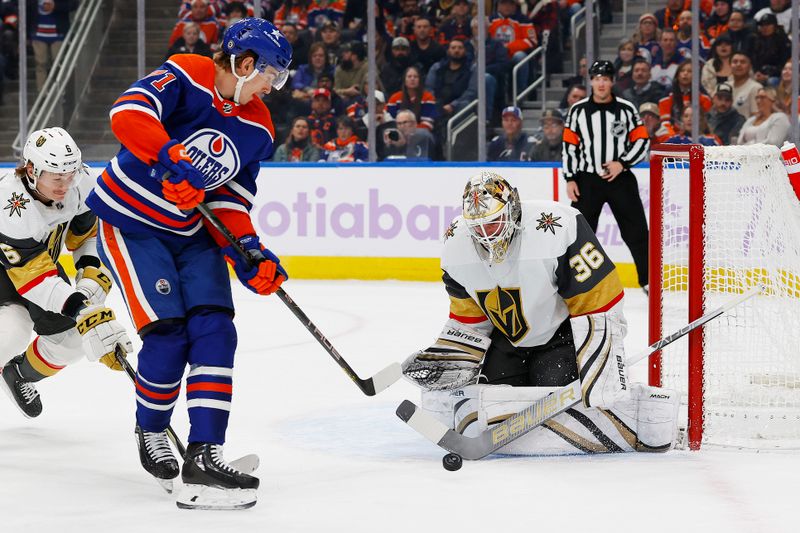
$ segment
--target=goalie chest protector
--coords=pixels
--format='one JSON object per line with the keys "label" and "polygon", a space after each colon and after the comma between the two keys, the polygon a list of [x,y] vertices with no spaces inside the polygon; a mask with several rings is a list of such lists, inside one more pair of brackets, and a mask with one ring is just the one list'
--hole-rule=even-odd
{"label": "goalie chest protector", "polygon": [[559,261],[576,238],[578,210],[553,202],[540,201],[522,203],[522,229],[518,230],[512,240],[505,260],[500,263],[489,263],[482,248],[475,244],[469,233],[462,217],[456,219],[450,235],[446,237],[441,263],[442,269],[466,290],[497,329],[501,329],[514,345],[528,347],[545,344],[569,315],[567,305],[558,291],[557,269]]}

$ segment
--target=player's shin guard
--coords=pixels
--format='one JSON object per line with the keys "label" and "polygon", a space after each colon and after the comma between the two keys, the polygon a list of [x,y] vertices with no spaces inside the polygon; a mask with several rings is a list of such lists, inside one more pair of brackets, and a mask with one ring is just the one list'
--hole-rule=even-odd
{"label": "player's shin guard", "polygon": [[224,444],[230,410],[232,395],[232,381],[234,353],[237,345],[237,337],[230,313],[226,310],[214,308],[206,308],[193,311],[187,320],[187,330],[190,344],[189,353],[189,361],[191,367],[187,380],[187,402],[191,427],[189,438],[189,443],[201,443]]}
{"label": "player's shin guard", "polygon": [[186,364],[188,347],[185,325],[181,323],[158,324],[143,337],[143,346],[138,356],[138,366],[136,379],[137,423],[145,432],[163,432],[169,424],[172,412],[178,398],[182,375]]}

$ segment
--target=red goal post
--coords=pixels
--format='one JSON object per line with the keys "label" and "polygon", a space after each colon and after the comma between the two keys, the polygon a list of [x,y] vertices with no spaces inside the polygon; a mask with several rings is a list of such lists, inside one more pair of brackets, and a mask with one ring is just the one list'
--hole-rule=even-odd
{"label": "red goal post", "polygon": [[777,148],[758,145],[751,147],[706,147],[699,145],[660,145],[652,147],[650,167],[649,341],[654,343],[666,332],[699,318],[707,311],[763,283],[766,291],[702,328],[692,331],[684,341],[650,357],[648,376],[651,385],[679,389],[683,402],[682,415],[691,449],[699,449],[703,443],[749,448],[800,447],[800,205],[792,190]]}

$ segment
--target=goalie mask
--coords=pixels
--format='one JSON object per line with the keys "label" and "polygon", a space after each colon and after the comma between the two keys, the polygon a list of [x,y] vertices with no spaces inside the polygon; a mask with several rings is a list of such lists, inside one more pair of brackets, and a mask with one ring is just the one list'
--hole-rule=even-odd
{"label": "goalie mask", "polygon": [[[25,174],[28,185],[32,190],[36,190],[37,182],[41,175],[45,171],[57,174],[66,174],[75,173],[82,167],[81,152],[77,145],[68,132],[58,126],[35,131],[29,136],[23,148],[23,161],[25,165],[32,164],[32,176],[26,172]],[[78,181],[74,179],[73,185]]]}
{"label": "goalie mask", "polygon": [[469,179],[464,191],[462,205],[462,214],[470,235],[475,243],[483,247],[488,253],[490,262],[499,263],[504,260],[515,231],[520,228],[521,206],[517,189],[512,187],[506,180],[497,174],[489,172],[482,172]]}

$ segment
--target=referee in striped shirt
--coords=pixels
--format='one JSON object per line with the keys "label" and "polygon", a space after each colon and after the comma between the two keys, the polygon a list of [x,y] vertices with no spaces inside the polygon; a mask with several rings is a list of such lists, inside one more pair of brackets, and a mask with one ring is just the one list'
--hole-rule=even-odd
{"label": "referee in striped shirt", "polygon": [[615,70],[611,61],[595,61],[590,69],[592,92],[591,96],[577,102],[569,109],[563,133],[563,171],[567,184],[567,193],[574,207],[582,213],[595,232],[603,206],[608,203],[618,224],[622,238],[630,250],[637,270],[639,283],[647,293],[648,275],[648,228],[636,178],[630,168],[645,157],[649,148],[649,135],[633,104],[612,94]]}

